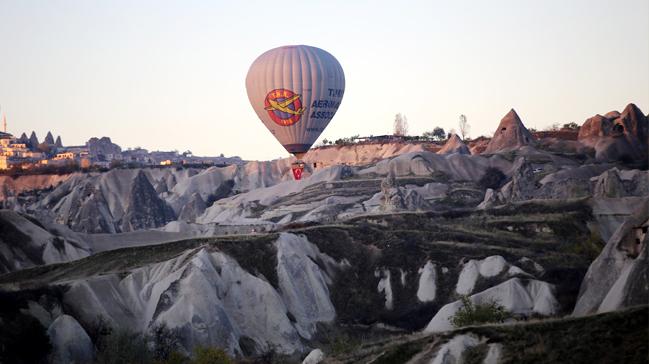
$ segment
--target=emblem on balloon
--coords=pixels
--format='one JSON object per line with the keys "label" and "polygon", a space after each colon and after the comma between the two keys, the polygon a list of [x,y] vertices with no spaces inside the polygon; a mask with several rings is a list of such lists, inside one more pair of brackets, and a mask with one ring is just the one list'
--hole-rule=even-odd
{"label": "emblem on balloon", "polygon": [[267,94],[264,101],[264,107],[273,121],[280,126],[289,126],[298,122],[304,113],[305,109],[302,105],[301,95],[287,89],[274,89]]}

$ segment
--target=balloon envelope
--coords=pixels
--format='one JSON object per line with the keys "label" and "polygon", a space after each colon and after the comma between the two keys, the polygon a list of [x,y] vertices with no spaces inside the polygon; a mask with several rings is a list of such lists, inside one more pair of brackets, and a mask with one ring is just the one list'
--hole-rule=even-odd
{"label": "balloon envelope", "polygon": [[303,45],[279,47],[265,52],[254,61],[249,70],[246,79],[246,89],[253,108],[263,123],[288,152],[300,156],[307,152],[329,123],[340,105],[344,93],[345,79],[341,65],[331,54],[319,48]]}

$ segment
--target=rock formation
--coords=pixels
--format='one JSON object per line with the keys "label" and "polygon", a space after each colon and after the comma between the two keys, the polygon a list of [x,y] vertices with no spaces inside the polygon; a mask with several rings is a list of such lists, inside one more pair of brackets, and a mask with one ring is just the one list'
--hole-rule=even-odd
{"label": "rock formation", "polygon": [[72,233],[66,235],[61,232],[50,232],[42,225],[15,212],[7,210],[0,210],[0,253],[0,273],[5,273],[40,265],[57,263],[82,258],[91,254],[90,249],[76,236]]}
{"label": "rock formation", "polygon": [[134,179],[129,198],[129,203],[121,222],[121,231],[132,231],[142,229],[159,227],[165,225],[166,223],[175,219],[174,211],[167,205],[165,201],[158,197],[153,187],[141,169]]}
{"label": "rock formation", "polygon": [[521,156],[515,162],[511,180],[501,188],[502,200],[509,201],[519,201],[531,199],[538,194],[538,187],[536,183],[534,169],[531,163]]}
{"label": "rock formation", "polygon": [[94,355],[94,346],[89,336],[82,327],[72,316],[66,315],[60,315],[50,326],[47,331],[52,346],[51,363],[56,364],[88,363],[92,362]]}
{"label": "rock formation", "polygon": [[302,364],[318,364],[324,360],[325,356],[321,349],[314,349],[306,356],[302,362]]}
{"label": "rock formation", "polygon": [[600,254],[590,266],[582,283],[579,296],[573,312],[577,316],[610,311],[641,304],[649,304],[649,252],[647,248],[649,240],[649,199],[639,205],[633,215],[626,219],[613,234]]}
{"label": "rock formation", "polygon": [[381,198],[382,202],[380,211],[394,211],[403,210],[416,211],[430,208],[430,206],[426,200],[416,191],[411,189],[406,189],[399,187],[398,182],[393,171],[390,172],[381,182]]}
{"label": "rock formation", "polygon": [[[367,214],[347,220],[341,225],[318,226],[266,235],[158,240],[147,240],[152,231],[117,234],[81,234],[109,253],[93,255],[85,259],[0,277],[0,285],[24,296],[22,291],[35,287],[56,288],[58,307],[88,328],[101,314],[112,327],[144,333],[152,326],[163,324],[180,333],[182,347],[189,351],[197,345],[220,346],[229,352],[248,356],[274,350],[279,353],[306,353],[330,327],[337,331],[339,323],[372,322],[414,331],[423,328],[442,306],[457,299],[456,290],[488,299],[496,299],[508,309],[522,315],[550,313],[557,309],[552,287],[556,284],[560,304],[563,310],[566,288],[578,285],[574,277],[586,269],[584,261],[567,263],[569,257],[555,248],[565,240],[559,232],[543,232],[543,242],[524,249],[511,249],[529,233],[499,225],[484,226],[485,218],[500,221],[517,221],[522,226],[565,218],[559,214],[572,210],[556,208],[545,213],[541,210],[531,218],[514,210],[495,213],[469,211],[441,216],[436,214]],[[324,176],[314,174],[313,178],[322,178],[324,182],[280,197],[270,192],[268,198],[277,198],[288,209],[296,195],[305,193],[311,198],[318,192],[329,190],[334,206],[349,205],[346,199],[327,186],[350,182],[342,179],[325,180]],[[586,231],[586,220],[565,220],[565,230]],[[29,312],[55,318],[48,305],[38,308],[31,303]],[[133,179],[167,180],[165,176],[141,171]],[[423,194],[431,185],[412,187],[405,180],[399,188]],[[273,191],[299,186],[306,181],[286,181]],[[385,183],[385,189],[397,186],[394,173]],[[484,238],[506,229],[501,241]],[[132,171],[122,171],[117,181],[125,181]],[[377,192],[379,182],[374,178],[369,183]],[[544,267],[538,268],[529,259],[540,262]],[[114,195],[109,201],[116,206],[118,199]],[[545,282],[531,279],[538,274]],[[265,201],[261,193],[254,201]],[[321,207],[322,203],[316,199],[313,204]],[[355,185],[351,191],[358,191],[361,186]],[[462,234],[453,233],[460,226]],[[554,253],[559,259],[546,257]],[[400,181],[411,177],[401,176]]]}
{"label": "rock formation", "polygon": [[48,132],[44,140],[44,144],[45,143],[48,145],[54,145],[55,143],[54,138],[51,132],[52,131],[48,131]]}
{"label": "rock formation", "polygon": [[514,109],[511,109],[509,113],[502,119],[492,138],[484,152],[485,153],[494,153],[511,150],[522,146],[529,145],[534,143],[534,139],[531,133],[527,129]]}
{"label": "rock formation", "polygon": [[[98,315],[103,315],[110,323],[141,332],[157,324],[164,324],[171,328],[177,328],[182,333],[182,345],[189,350],[196,345],[220,346],[230,353],[242,354],[241,342],[249,341],[249,354],[262,353],[273,347],[278,353],[291,353],[304,350],[302,339],[312,339],[318,323],[331,322],[335,316],[335,310],[331,301],[328,287],[339,264],[321,251],[301,235],[282,233],[274,244],[276,252],[275,265],[271,264],[272,272],[258,273],[248,271],[231,256],[208,248],[191,249],[172,259],[135,269],[125,274],[110,274],[72,281],[63,300],[78,313],[84,322],[93,322]],[[263,252],[251,251],[246,253],[253,259]]]}
{"label": "rock formation", "polygon": [[616,198],[631,196],[649,196],[649,171],[635,170],[621,170],[616,167],[614,167],[597,176],[590,179],[592,193],[593,197]]}
{"label": "rock formation", "polygon": [[381,181],[382,205],[382,211],[393,211],[405,208],[405,204],[403,196],[399,188],[394,172],[390,171],[388,175]]}
{"label": "rock formation", "polygon": [[97,158],[99,155],[118,154],[122,151],[119,145],[113,143],[109,137],[105,137],[99,138],[94,137],[89,140],[86,144],[89,150],[89,155],[93,158]]}
{"label": "rock formation", "polygon": [[467,146],[456,134],[452,134],[442,148],[442,149],[437,152],[439,154],[448,154],[452,153],[467,154],[472,154]]}
{"label": "rock formation", "polygon": [[[468,297],[475,304],[483,304],[494,300],[504,307],[507,311],[517,315],[528,316],[535,314],[547,316],[557,313],[558,307],[558,303],[554,295],[554,286],[542,281],[531,279],[512,278],[496,286],[490,288],[481,292]],[[450,330],[453,326],[449,320],[463,305],[462,301],[458,300],[444,305],[431,320],[423,332],[438,332]]]}
{"label": "rock formation", "polygon": [[35,132],[33,130],[29,138],[29,140],[30,148],[34,149],[38,147],[39,143],[40,144]]}
{"label": "rock formation", "polygon": [[578,139],[581,143],[595,149],[595,156],[597,160],[604,161],[610,161],[621,160],[627,162],[647,160],[647,142],[649,123],[647,117],[643,115],[639,108],[633,104],[628,104],[621,114],[616,112],[610,112],[604,115],[596,115],[586,120],[579,130]]}
{"label": "rock formation", "polygon": [[205,201],[201,197],[199,193],[194,193],[191,197],[191,199],[189,203],[183,206],[178,217],[179,220],[192,222],[193,221],[204,212],[207,206]]}

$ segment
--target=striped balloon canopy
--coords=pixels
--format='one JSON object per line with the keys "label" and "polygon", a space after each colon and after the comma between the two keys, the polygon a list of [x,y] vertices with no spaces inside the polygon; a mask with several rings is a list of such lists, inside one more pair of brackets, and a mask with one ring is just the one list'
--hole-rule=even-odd
{"label": "striped balloon canopy", "polygon": [[339,107],[344,94],[345,82],[343,70],[338,61],[329,53],[319,48],[303,45],[277,47],[265,52],[252,63],[246,78],[246,87],[248,96],[254,110],[263,123],[288,152],[293,154],[299,159],[307,152],[330,122]]}

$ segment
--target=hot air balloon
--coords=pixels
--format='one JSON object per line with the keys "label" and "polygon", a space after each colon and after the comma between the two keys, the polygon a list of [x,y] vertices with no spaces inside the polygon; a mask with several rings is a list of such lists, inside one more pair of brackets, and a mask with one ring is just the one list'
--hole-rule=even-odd
{"label": "hot air balloon", "polygon": [[293,173],[296,180],[301,179],[304,166],[303,157],[330,122],[340,105],[344,93],[345,81],[343,70],[338,61],[329,53],[319,48],[303,45],[277,47],[265,52],[252,63],[246,78],[246,87],[248,96],[253,108],[262,122],[289,153],[294,154],[297,160],[292,166]]}

